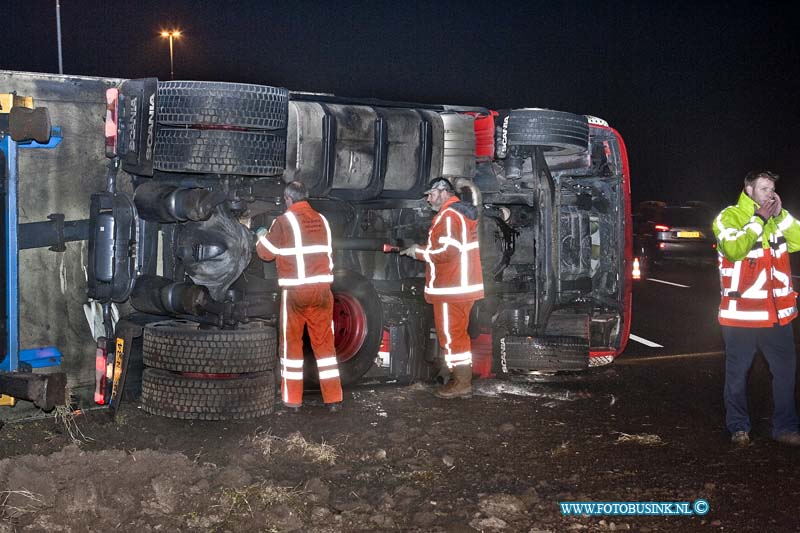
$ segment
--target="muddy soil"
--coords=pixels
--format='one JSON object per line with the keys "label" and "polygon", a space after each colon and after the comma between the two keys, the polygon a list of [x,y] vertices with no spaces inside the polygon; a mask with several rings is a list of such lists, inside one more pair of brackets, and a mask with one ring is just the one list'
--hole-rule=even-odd
{"label": "muddy soil", "polygon": [[[769,379],[763,369],[754,373],[754,442],[748,449],[732,449],[722,422],[722,357],[640,360],[622,357],[613,366],[572,379],[549,383],[513,383],[481,379],[471,400],[442,401],[432,396],[433,385],[366,385],[347,390],[345,410],[328,414],[317,395],[308,392],[302,413],[281,412],[254,421],[229,423],[176,421],[148,415],[131,402],[123,405],[115,423],[101,411],[89,411],[66,422],[52,418],[7,424],[0,430],[0,531],[231,531],[514,531],[787,531],[800,529],[798,514],[800,451],[769,441]],[[687,516],[563,516],[557,502],[591,501],[600,502],[690,502],[708,500],[708,514]]]}

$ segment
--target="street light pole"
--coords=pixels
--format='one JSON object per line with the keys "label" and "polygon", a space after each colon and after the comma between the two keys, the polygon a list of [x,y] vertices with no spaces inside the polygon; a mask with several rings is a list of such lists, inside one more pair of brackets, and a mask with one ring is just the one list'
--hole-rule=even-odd
{"label": "street light pole", "polygon": [[60,0],[56,0],[56,11],[57,33],[58,62],[59,66],[59,74],[63,74],[62,42],[61,28],[60,5]]}
{"label": "street light pole", "polygon": [[171,80],[174,80],[174,63],[173,56],[174,58],[173,49],[173,35],[174,34],[170,33],[169,38],[170,63],[170,70]]}
{"label": "street light pole", "polygon": [[178,30],[172,30],[170,31],[162,31],[161,36],[169,39],[170,68],[170,72],[171,80],[174,80],[174,62],[173,43],[173,39],[177,39],[181,36],[181,32]]}

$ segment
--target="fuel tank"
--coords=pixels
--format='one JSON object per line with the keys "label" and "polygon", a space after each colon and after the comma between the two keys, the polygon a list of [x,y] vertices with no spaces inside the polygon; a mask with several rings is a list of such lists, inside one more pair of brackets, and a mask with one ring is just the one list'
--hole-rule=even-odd
{"label": "fuel tank", "polygon": [[287,131],[287,159],[284,180],[288,182],[299,180],[306,184],[312,196],[336,198],[349,201],[364,201],[393,198],[404,199],[419,199],[429,181],[439,176],[472,178],[475,174],[475,147],[474,116],[426,109],[399,108],[306,101],[290,101]]}

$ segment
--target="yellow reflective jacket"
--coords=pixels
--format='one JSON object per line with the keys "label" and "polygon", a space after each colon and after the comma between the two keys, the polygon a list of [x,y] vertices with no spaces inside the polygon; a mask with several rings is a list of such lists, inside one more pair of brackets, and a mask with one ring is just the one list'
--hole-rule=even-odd
{"label": "yellow reflective jacket", "polygon": [[736,205],[728,207],[719,214],[712,225],[717,239],[721,288],[721,298],[718,318],[721,325],[743,327],[770,327],[776,324],[786,325],[797,316],[797,295],[793,287],[788,253],[800,250],[800,223],[785,210],[765,223],[755,212],[758,205],[742,191]]}

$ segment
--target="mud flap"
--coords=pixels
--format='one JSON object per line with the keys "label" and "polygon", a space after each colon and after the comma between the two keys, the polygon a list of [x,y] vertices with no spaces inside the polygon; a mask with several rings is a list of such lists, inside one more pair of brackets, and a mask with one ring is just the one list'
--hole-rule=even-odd
{"label": "mud flap", "polygon": [[154,78],[141,79],[125,81],[120,88],[120,101],[118,131],[120,157],[123,170],[129,173],[145,176],[153,176],[153,161],[155,138],[157,102],[157,90],[158,80]]}

